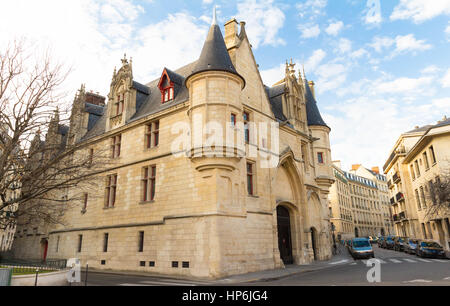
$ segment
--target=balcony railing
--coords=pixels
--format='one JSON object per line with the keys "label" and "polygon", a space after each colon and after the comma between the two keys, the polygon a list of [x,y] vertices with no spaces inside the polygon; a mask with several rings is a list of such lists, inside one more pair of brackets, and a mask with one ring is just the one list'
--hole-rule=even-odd
{"label": "balcony railing", "polygon": [[395,186],[393,185],[391,180],[390,179],[387,183],[389,189],[390,189]]}
{"label": "balcony railing", "polygon": [[405,199],[403,193],[400,192],[396,194],[396,201],[402,201],[402,200],[404,201]]}
{"label": "balcony railing", "polygon": [[393,181],[394,183],[398,183],[401,179],[398,173],[396,172],[393,176]]}
{"label": "balcony railing", "polygon": [[406,213],[404,212],[400,212],[399,215],[399,219],[402,220],[406,219]]}
{"label": "balcony railing", "polygon": [[390,201],[391,205],[394,205],[396,202],[395,198],[393,197],[389,199],[391,200]]}
{"label": "balcony railing", "polygon": [[393,217],[394,222],[396,222],[400,221],[399,216],[396,214],[394,214]]}

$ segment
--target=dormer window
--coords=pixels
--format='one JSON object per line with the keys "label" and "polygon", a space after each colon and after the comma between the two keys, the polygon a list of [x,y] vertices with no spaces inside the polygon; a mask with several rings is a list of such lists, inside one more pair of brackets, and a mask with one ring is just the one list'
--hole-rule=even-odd
{"label": "dormer window", "polygon": [[181,86],[183,81],[183,78],[179,75],[165,68],[158,84],[158,88],[160,89],[161,93],[161,103],[166,103],[174,100],[175,98],[175,86]]}
{"label": "dormer window", "polygon": [[163,89],[162,102],[164,103],[173,100],[174,96],[174,89],[173,87],[170,87]]}
{"label": "dormer window", "polygon": [[117,99],[115,105],[115,115],[117,116],[123,113],[124,105],[124,96],[126,96],[122,93],[117,96]]}

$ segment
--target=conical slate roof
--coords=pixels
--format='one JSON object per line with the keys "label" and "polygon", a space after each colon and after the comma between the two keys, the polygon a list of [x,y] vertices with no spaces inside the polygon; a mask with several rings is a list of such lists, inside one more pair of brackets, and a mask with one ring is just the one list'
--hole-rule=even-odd
{"label": "conical slate roof", "polygon": [[305,78],[306,90],[306,108],[308,125],[311,126],[323,126],[328,127],[327,125],[324,121],[322,117],[318,108],[317,103],[312,93],[311,89],[307,80]]}
{"label": "conical slate roof", "polygon": [[236,75],[242,78],[237,72],[232,62],[230,57],[221,32],[220,28],[217,23],[215,17],[213,24],[212,24],[205,42],[199,59],[194,69],[189,77],[201,72],[208,71],[223,71],[231,73]]}

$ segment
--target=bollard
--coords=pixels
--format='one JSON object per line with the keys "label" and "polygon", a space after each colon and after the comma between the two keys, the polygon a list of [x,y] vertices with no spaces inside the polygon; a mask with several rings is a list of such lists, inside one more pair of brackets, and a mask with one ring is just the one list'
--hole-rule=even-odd
{"label": "bollard", "polygon": [[38,278],[39,268],[36,268],[35,284],[35,286],[37,286]]}

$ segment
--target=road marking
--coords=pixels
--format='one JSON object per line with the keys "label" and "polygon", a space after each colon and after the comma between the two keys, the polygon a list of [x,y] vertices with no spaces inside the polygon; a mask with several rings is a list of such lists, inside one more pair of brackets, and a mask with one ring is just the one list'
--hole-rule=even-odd
{"label": "road marking", "polygon": [[424,262],[430,263],[432,261],[428,260],[421,258],[417,258],[417,260]]}
{"label": "road marking", "polygon": [[436,262],[447,263],[448,261],[447,260],[437,259],[431,259]]}
{"label": "road marking", "polygon": [[354,263],[350,263],[350,265],[357,265],[357,263],[355,261]]}
{"label": "road marking", "polygon": [[387,262],[381,259],[378,259],[381,264],[386,264]]}
{"label": "road marking", "polygon": [[346,263],[350,260],[346,259],[340,261],[329,263],[329,265],[335,265],[339,264]]}
{"label": "road marking", "polygon": [[396,259],[389,259],[391,262],[396,263],[402,263],[402,262]]}
{"label": "road marking", "polygon": [[149,286],[151,285],[139,284],[135,283],[137,284],[126,283],[122,283],[124,284],[117,284],[120,286]]}
{"label": "road marking", "polygon": [[405,281],[402,283],[429,283],[433,282],[431,280],[417,279],[418,280]]}
{"label": "road marking", "polygon": [[450,280],[450,277],[447,277],[442,280]]}
{"label": "road marking", "polygon": [[412,263],[416,263],[418,262],[412,259],[404,258],[405,261]]}

